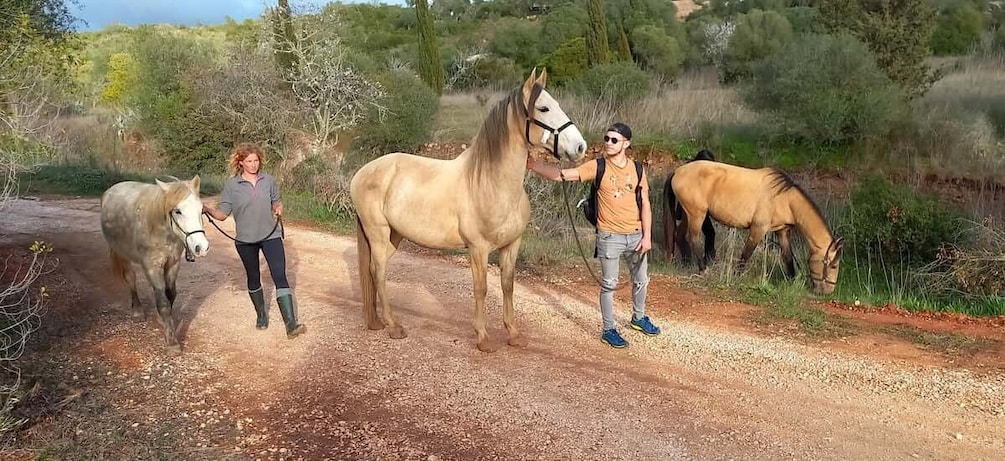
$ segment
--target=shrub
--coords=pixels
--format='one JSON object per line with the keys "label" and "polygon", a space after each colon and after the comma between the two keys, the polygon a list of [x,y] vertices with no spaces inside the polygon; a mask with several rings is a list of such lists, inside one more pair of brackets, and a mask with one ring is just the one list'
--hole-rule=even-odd
{"label": "shrub", "polygon": [[751,10],[748,14],[739,16],[736,22],[736,29],[731,35],[721,63],[720,76],[722,81],[728,83],[740,80],[748,76],[750,72],[750,63],[770,55],[778,50],[791,40],[793,35],[791,26],[786,18],[778,12],[772,11]]}
{"label": "shrub", "polygon": [[665,77],[673,77],[680,73],[681,67],[684,60],[684,52],[676,39],[666,34],[663,29],[652,25],[645,25],[634,29],[631,35],[631,40],[633,44],[634,53],[642,64],[651,71]]}
{"label": "shrub", "polygon": [[959,3],[940,14],[936,28],[930,39],[930,46],[934,54],[939,55],[959,54],[967,52],[972,45],[979,42],[984,30],[984,16],[973,5],[966,3]]}
{"label": "shrub", "polygon": [[840,233],[854,243],[853,248],[861,254],[868,251],[873,257],[880,256],[889,263],[906,263],[916,265],[928,263],[935,260],[944,245],[964,246],[969,238],[959,231],[959,215],[929,196],[920,195],[909,186],[893,183],[883,177],[867,178],[855,188],[842,216]]}
{"label": "shrub", "polygon": [[834,143],[846,142],[872,134],[885,133],[894,121],[905,113],[905,103],[901,91],[877,66],[872,54],[861,42],[850,36],[842,34],[838,36],[820,35],[809,35],[802,40],[788,44],[777,53],[754,64],[751,83],[741,90],[741,98],[753,110],[767,114],[775,122],[781,122],[782,129],[795,137],[817,142]]}
{"label": "shrub", "polygon": [[616,105],[622,105],[636,102],[643,98],[649,91],[650,85],[650,76],[631,62],[617,62],[593,67],[586,72],[579,78],[570,84],[572,90],[582,96],[593,98],[606,98]]}
{"label": "shrub", "polygon": [[438,108],[439,100],[437,94],[413,73],[402,70],[393,70],[378,77],[378,81],[387,94],[379,103],[388,110],[382,121],[378,109],[371,107],[361,128],[357,142],[357,146],[363,149],[383,152],[402,151],[414,151],[430,137],[434,118]]}
{"label": "shrub", "polygon": [[559,84],[563,84],[581,76],[587,71],[588,67],[586,40],[584,37],[578,37],[565,42],[557,48],[546,59],[546,66],[548,70],[549,79],[554,81]]}

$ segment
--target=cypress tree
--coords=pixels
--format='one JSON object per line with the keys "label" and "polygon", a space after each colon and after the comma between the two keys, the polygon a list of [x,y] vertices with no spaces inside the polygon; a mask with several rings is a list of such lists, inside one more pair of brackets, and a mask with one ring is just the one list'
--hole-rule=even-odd
{"label": "cypress tree", "polygon": [[277,49],[275,53],[275,61],[279,68],[282,75],[286,78],[293,78],[297,68],[297,59],[295,55],[292,51],[297,38],[294,34],[292,23],[291,12],[288,0],[278,0],[278,3],[275,16],[273,18],[273,23],[274,37],[277,42]]}
{"label": "cypress tree", "polygon": [[587,44],[588,62],[591,67],[602,64],[607,64],[610,60],[610,51],[607,36],[606,15],[603,0],[588,0],[587,7],[588,19],[588,26],[586,36]]}
{"label": "cypress tree", "polygon": [[436,40],[432,14],[429,9],[427,0],[415,0],[415,7],[418,23],[419,45],[419,72],[421,77],[437,94],[441,94],[444,86],[444,77],[438,47]]}
{"label": "cypress tree", "polygon": [[629,40],[625,31],[621,29],[617,43],[617,59],[620,61],[632,61],[632,57],[630,49]]}

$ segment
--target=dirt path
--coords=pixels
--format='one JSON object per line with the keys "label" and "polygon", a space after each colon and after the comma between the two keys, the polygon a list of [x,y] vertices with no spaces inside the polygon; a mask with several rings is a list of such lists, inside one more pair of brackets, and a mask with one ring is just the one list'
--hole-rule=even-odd
{"label": "dirt path", "polygon": [[[210,255],[195,263],[182,263],[177,306],[184,325],[184,354],[166,354],[153,313],[146,322],[129,319],[127,291],[108,277],[107,251],[98,229],[96,199],[44,201],[14,200],[2,216],[4,253],[41,238],[54,244],[60,267],[45,278],[53,297],[44,328],[37,333],[25,362],[26,380],[40,384],[19,411],[33,420],[6,447],[4,454],[29,459],[43,455],[73,459],[620,459],[995,459],[1005,452],[1005,358],[999,348],[975,365],[963,367],[903,343],[866,336],[820,344],[750,331],[739,318],[751,307],[736,303],[714,303],[676,287],[672,278],[654,278],[651,314],[665,333],[652,339],[625,329],[631,348],[616,351],[599,342],[594,290],[586,284],[557,285],[523,276],[516,287],[518,321],[531,343],[524,349],[504,347],[492,355],[475,350],[469,270],[454,259],[402,251],[392,259],[389,277],[392,300],[409,336],[401,341],[362,328],[354,240],[293,226],[286,230],[290,277],[308,333],[293,341],[286,340],[273,299],[270,330],[257,332],[241,268],[230,241],[209,226]],[[498,271],[489,274],[490,335],[503,342]],[[623,324],[630,315],[626,296],[619,292],[617,314]],[[152,299],[144,282],[140,293],[149,309]],[[1000,328],[981,331],[1001,341]],[[271,281],[266,277],[267,297],[272,297]],[[220,225],[232,233],[231,220]]]}

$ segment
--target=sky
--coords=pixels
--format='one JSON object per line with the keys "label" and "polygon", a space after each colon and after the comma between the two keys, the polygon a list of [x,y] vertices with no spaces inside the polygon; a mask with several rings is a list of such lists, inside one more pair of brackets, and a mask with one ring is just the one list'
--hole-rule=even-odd
{"label": "sky", "polygon": [[[132,26],[153,23],[165,23],[181,25],[212,24],[223,23],[228,16],[238,22],[251,18],[259,18],[266,5],[272,6],[276,4],[276,0],[77,0],[80,9],[70,5],[71,14],[88,23],[77,22],[77,31],[95,31],[116,23]],[[379,3],[403,5],[406,0],[342,0],[342,3]],[[325,0],[290,0],[291,6],[307,3],[319,6],[329,2]]]}

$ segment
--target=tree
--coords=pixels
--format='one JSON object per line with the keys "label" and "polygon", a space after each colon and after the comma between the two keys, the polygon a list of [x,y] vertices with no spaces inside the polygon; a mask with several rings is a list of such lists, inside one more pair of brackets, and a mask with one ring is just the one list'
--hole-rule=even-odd
{"label": "tree", "polygon": [[296,45],[296,37],[293,30],[292,19],[292,14],[288,0],[278,0],[278,4],[272,17],[273,27],[273,35],[275,42],[275,59],[282,75],[289,75],[296,72],[297,66],[296,57],[292,50]]}
{"label": "tree", "polygon": [[586,35],[588,58],[589,66],[594,66],[604,64],[610,62],[610,51],[609,47],[604,4],[604,0],[588,0],[587,7],[589,22]]}
{"label": "tree", "polygon": [[442,94],[444,83],[444,75],[433,22],[433,17],[429,9],[427,0],[416,0],[415,7],[418,23],[419,46],[420,52],[418,67],[420,75],[425,82],[438,94]]}
{"label": "tree", "polygon": [[[271,37],[269,43],[274,50],[286,47],[297,67],[280,76],[288,84],[296,99],[310,111],[314,134],[322,146],[337,143],[339,131],[353,127],[364,119],[368,111],[373,107],[383,110],[379,102],[384,95],[383,88],[367,79],[349,63],[348,50],[338,33],[341,28],[333,12],[325,11],[305,18],[301,27],[292,29],[293,39],[289,41],[284,31]],[[442,87],[442,69],[440,76]]]}
{"label": "tree", "polygon": [[927,0],[829,0],[818,5],[824,23],[832,32],[846,31],[865,43],[874,54],[880,67],[894,81],[903,87],[911,99],[923,95],[940,76],[930,74],[925,60],[930,55],[929,40],[936,26],[936,11]]}

